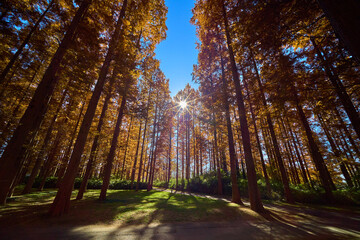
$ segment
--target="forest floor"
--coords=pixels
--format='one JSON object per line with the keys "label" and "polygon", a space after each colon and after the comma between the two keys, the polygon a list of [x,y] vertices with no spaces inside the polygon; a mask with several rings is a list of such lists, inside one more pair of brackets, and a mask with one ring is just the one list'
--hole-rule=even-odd
{"label": "forest floor", "polygon": [[[31,194],[15,196],[13,200],[5,206],[0,206],[0,239],[194,239],[198,240],[205,239],[345,239],[360,239],[360,208],[353,207],[323,206],[297,204],[291,205],[279,202],[265,203],[266,213],[260,215],[250,210],[249,205],[246,201],[244,206],[240,206],[215,196],[210,196],[177,192],[166,190],[141,191],[137,192],[124,190],[109,190],[106,202],[98,202],[99,190],[89,190],[82,201],[72,200],[70,213],[58,218],[50,218],[46,214],[56,193],[55,188],[41,192],[35,192]],[[73,191],[73,197],[75,198],[77,191]]]}

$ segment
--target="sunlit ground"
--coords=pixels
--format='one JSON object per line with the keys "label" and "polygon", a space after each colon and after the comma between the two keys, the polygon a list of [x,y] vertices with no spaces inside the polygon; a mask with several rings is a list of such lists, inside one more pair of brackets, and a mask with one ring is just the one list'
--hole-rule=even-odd
{"label": "sunlit ground", "polygon": [[[89,190],[85,195],[84,200],[78,201],[73,200],[70,213],[59,218],[48,218],[46,213],[56,193],[56,190],[47,190],[21,196],[15,196],[15,200],[0,208],[0,234],[7,234],[16,238],[24,232],[31,235],[42,234],[52,233],[62,238],[76,235],[74,239],[90,238],[99,239],[111,232],[121,236],[126,233],[138,239],[140,233],[150,238],[156,234],[171,239],[172,235],[182,238],[188,238],[187,234],[200,235],[206,239],[208,235],[214,237],[221,233],[227,235],[228,239],[237,239],[238,234],[247,234],[247,239],[355,239],[360,238],[360,218],[359,209],[354,208],[350,209],[341,208],[327,209],[319,209],[312,206],[298,205],[290,205],[279,203],[266,203],[267,212],[260,215],[250,210],[248,206],[239,206],[225,201],[205,198],[194,195],[187,195],[164,191],[146,191],[108,190],[108,199],[104,202],[98,202],[99,190]],[[73,195],[74,199],[78,191],[74,191]],[[21,232],[16,231],[21,228]]]}

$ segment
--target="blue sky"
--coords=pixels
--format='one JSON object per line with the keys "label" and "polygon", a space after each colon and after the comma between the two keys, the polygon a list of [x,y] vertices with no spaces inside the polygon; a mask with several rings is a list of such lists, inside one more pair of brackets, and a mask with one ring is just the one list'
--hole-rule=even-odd
{"label": "blue sky", "polygon": [[197,88],[196,84],[192,82],[191,75],[193,66],[197,61],[197,52],[195,43],[197,39],[195,33],[195,26],[191,25],[189,21],[192,16],[191,10],[194,5],[194,0],[165,0],[168,10],[167,19],[166,24],[168,28],[167,34],[167,38],[157,46],[156,52],[156,56],[160,61],[160,67],[166,76],[166,77],[170,79],[170,87],[171,95],[173,96],[180,90],[184,88],[187,83],[189,83],[195,88]]}

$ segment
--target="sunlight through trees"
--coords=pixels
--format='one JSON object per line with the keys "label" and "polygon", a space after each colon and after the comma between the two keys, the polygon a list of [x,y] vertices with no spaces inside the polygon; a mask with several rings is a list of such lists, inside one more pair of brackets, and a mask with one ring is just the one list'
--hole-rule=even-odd
{"label": "sunlight through trees", "polygon": [[[284,200],[291,204],[297,202],[338,203],[346,199],[356,202],[360,187],[360,85],[358,17],[360,6],[355,0],[334,2],[329,0],[267,1],[195,0],[190,21],[196,28],[198,59],[191,74],[193,82],[199,84],[197,89],[188,84],[176,94],[169,91],[170,81],[161,69],[155,51],[158,44],[166,39],[167,7],[164,0],[52,1],[20,1],[12,0],[1,3],[0,117],[0,203],[4,206],[16,189],[21,188],[22,194],[28,194],[36,188],[40,191],[50,186],[58,189],[49,211],[49,216],[59,216],[70,211],[73,187],[80,188],[75,199],[82,200],[87,188],[101,189],[99,200],[107,200],[108,189],[151,189],[159,187],[210,194],[231,195],[233,203],[243,205],[244,198],[249,200],[251,209],[260,213],[265,211],[261,200]],[[335,14],[334,8],[339,8],[339,14]]]}

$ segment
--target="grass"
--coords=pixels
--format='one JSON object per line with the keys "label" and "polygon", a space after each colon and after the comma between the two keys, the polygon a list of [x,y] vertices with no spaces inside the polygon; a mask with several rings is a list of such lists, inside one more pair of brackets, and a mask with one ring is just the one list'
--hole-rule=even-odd
{"label": "grass", "polygon": [[[100,190],[88,190],[82,201],[72,200],[71,205],[70,213],[65,215],[60,218],[48,218],[46,214],[52,201],[56,194],[56,189],[51,189],[41,192],[36,192],[29,194],[15,196],[15,200],[0,208],[0,223],[13,224],[50,225],[56,225],[60,224],[71,225],[106,224],[119,224],[123,225],[180,222],[228,221],[238,220],[242,219],[247,220],[256,220],[258,215],[245,207],[219,200],[215,200],[201,197],[177,194],[164,191],[141,191],[137,192],[129,190],[109,190],[107,200],[103,202],[97,200]],[[77,195],[77,189],[73,193],[73,199]]]}
{"label": "grass", "polygon": [[[254,212],[250,208],[219,200],[190,195],[181,194],[164,191],[154,191],[109,190],[107,200],[102,202],[97,200],[101,190],[88,190],[84,196],[84,200],[74,200],[78,190],[73,191],[70,212],[60,217],[49,218],[47,212],[56,194],[56,189],[48,189],[44,191],[25,195],[15,195],[14,200],[5,206],[0,206],[0,232],[7,229],[8,233],[15,233],[20,229],[41,229],[48,229],[56,235],[65,230],[70,235],[77,231],[84,234],[91,229],[95,231],[109,227],[116,229],[137,228],[137,224],[145,229],[150,225],[160,226],[164,223],[191,223],[206,222],[201,226],[205,229],[207,225],[217,221],[226,224],[233,224],[239,226],[255,236],[254,239],[260,236],[267,240],[273,233],[278,238],[278,233],[285,239],[301,239],[318,236],[322,239],[358,239],[353,236],[360,236],[360,208],[351,209],[343,208],[323,208],[302,204],[266,203],[267,211],[260,215]],[[268,236],[264,232],[268,232],[268,225],[272,228]]]}

